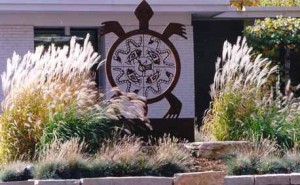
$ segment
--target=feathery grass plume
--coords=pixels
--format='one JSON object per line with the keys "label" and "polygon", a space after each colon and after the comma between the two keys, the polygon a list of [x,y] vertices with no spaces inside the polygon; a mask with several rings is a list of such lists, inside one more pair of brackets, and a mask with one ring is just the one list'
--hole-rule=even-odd
{"label": "feathery grass plume", "polygon": [[1,75],[3,86],[4,100],[2,103],[3,110],[12,106],[15,98],[19,96],[19,92],[32,89],[31,92],[40,89],[45,93],[45,99],[48,97],[52,99],[54,103],[62,103],[76,99],[80,106],[85,102],[89,105],[91,101],[97,99],[99,94],[94,81],[95,73],[90,69],[95,65],[96,65],[99,59],[99,55],[93,51],[93,48],[90,42],[88,42],[89,36],[86,37],[83,48],[76,42],[74,37],[70,40],[70,46],[65,46],[62,48],[51,45],[48,50],[44,50],[43,46],[36,48],[35,52],[31,53],[29,52],[22,58],[15,53],[12,58],[7,60],[7,71]]}
{"label": "feathery grass plume", "polygon": [[147,163],[148,166],[151,167],[150,176],[152,172],[154,174],[159,174],[159,176],[172,176],[176,173],[178,173],[189,172],[194,162],[193,158],[183,145],[184,144],[177,139],[177,138],[169,136],[170,135],[166,135],[163,137],[158,139],[157,142],[157,146],[155,146],[154,153],[149,159]]}
{"label": "feathery grass plume", "polygon": [[172,176],[176,173],[185,172],[190,171],[193,161],[190,153],[186,151],[184,147],[177,143],[178,139],[165,136],[157,141],[157,145],[152,147],[151,152],[145,150],[143,142],[137,136],[121,136],[116,134],[113,138],[104,143],[95,158],[94,170],[97,177],[112,176],[139,176],[143,175],[164,176]]}
{"label": "feathery grass plume", "polygon": [[36,146],[38,144],[44,128],[47,123],[49,118],[58,112],[62,112],[75,106],[78,113],[84,112],[99,103],[100,99],[100,94],[94,81],[95,72],[91,70],[93,66],[97,64],[99,59],[99,55],[93,51],[93,47],[86,37],[83,48],[77,43],[75,43],[75,38],[71,39],[70,46],[65,46],[61,48],[52,45],[48,50],[44,50],[43,46],[36,48],[35,52],[28,52],[23,58],[14,53],[13,57],[7,61],[7,70],[1,76],[3,87],[4,99],[1,104],[3,113],[0,117],[0,159],[4,162],[13,159],[17,159],[27,154],[27,159],[31,159],[34,155]]}
{"label": "feathery grass plume", "polygon": [[[122,124],[116,125],[110,125],[109,127],[126,125],[130,131],[131,130],[147,127],[148,120],[146,119],[147,109],[145,99],[132,93],[123,93],[117,91],[116,96],[108,101],[103,100],[103,94],[99,92],[95,82],[95,70],[91,69],[96,65],[100,65],[104,62],[98,64],[99,56],[94,50],[87,35],[82,48],[76,41],[74,36],[70,42],[70,46],[58,47],[52,45],[46,50],[41,46],[36,48],[35,52],[28,52],[23,58],[14,53],[13,57],[7,61],[7,71],[1,75],[3,85],[4,99],[2,103],[2,107],[3,113],[0,117],[0,161],[8,161],[12,159],[17,159],[26,154],[27,159],[32,159],[43,135],[54,134],[45,132],[44,128],[52,123],[58,124],[65,123],[70,126],[75,124],[65,122],[70,120],[57,120],[58,118],[67,119],[66,115],[73,110],[78,124],[84,124],[83,121],[92,121],[87,119],[91,114],[98,118],[100,123],[102,119],[118,121]],[[125,122],[126,119],[136,119],[141,122],[135,125],[134,122]],[[74,125],[80,128],[87,128],[84,126]],[[64,133],[59,136],[66,136],[68,132]],[[97,131],[98,134],[103,131]],[[50,138],[49,142],[53,142]]]}
{"label": "feathery grass plume", "polygon": [[97,156],[96,160],[101,160],[106,161],[111,160],[115,162],[120,162],[124,161],[128,162],[131,161],[133,156],[137,157],[138,156],[143,155],[141,148],[143,144],[143,141],[139,138],[135,136],[131,136],[127,135],[123,136],[120,136],[118,132],[115,132],[112,137],[112,138],[106,140],[102,145],[98,153],[96,154]]}
{"label": "feathery grass plume", "polygon": [[96,177],[117,176],[140,176],[144,175],[147,171],[145,164],[147,160],[147,156],[141,148],[143,143],[141,139],[135,136],[121,136],[119,133],[115,132],[112,138],[106,140],[102,145],[95,157],[93,165],[94,173]]}
{"label": "feathery grass plume", "polygon": [[277,66],[272,67],[271,62],[258,56],[252,62],[251,58],[252,56],[251,54],[252,48],[248,47],[247,43],[245,38],[242,39],[239,37],[235,45],[233,45],[226,40],[223,47],[222,58],[217,58],[216,68],[216,72],[214,78],[214,82],[211,86],[211,94],[212,98],[216,98],[225,92],[236,91],[249,91],[258,92],[263,85],[268,81],[268,77],[276,72]]}
{"label": "feathery grass plume", "polygon": [[[262,137],[258,138],[255,136],[252,137],[254,138],[248,139],[253,141],[251,144],[242,146],[236,147],[231,157],[230,157],[226,160],[227,166],[227,173],[230,175],[242,175],[257,174],[262,173],[262,162],[269,158],[273,159],[270,161],[274,161],[274,166],[277,164],[275,161],[280,155],[280,152],[279,147],[276,141],[277,140],[272,140],[265,138]],[[279,163],[282,164],[284,163]]]}
{"label": "feathery grass plume", "polygon": [[264,87],[268,80],[269,76],[275,73],[277,69],[277,66],[272,67],[271,62],[258,56],[252,61],[251,57],[252,57],[251,53],[252,49],[248,47],[245,38],[241,39],[239,38],[234,46],[227,41],[224,42],[222,57],[217,59],[216,67],[216,71],[213,84],[211,86],[211,95],[212,99],[211,106],[205,115],[204,122],[204,130],[207,134],[211,133],[218,140],[234,140],[241,139],[240,137],[245,135],[244,131],[248,131],[251,126],[244,123],[245,119],[249,117],[256,111],[257,105],[257,100],[261,100],[265,95],[266,92]]}
{"label": "feathery grass plume", "polygon": [[65,142],[57,141],[57,140],[50,144],[40,153],[38,161],[36,168],[34,177],[38,179],[46,179],[50,178],[61,179],[76,179],[84,177],[88,177],[91,172],[89,165],[90,159],[84,152],[86,149],[86,144],[82,142],[77,138],[73,138]]}
{"label": "feathery grass plume", "polygon": [[299,127],[300,116],[299,112],[300,108],[300,99],[295,97],[290,90],[290,82],[287,83],[285,92],[280,92],[279,83],[276,84],[275,88],[271,87],[268,82],[271,75],[276,77],[277,66],[272,67],[270,62],[265,59],[261,59],[259,54],[254,60],[251,51],[252,49],[247,46],[245,38],[241,42],[239,38],[236,44],[232,45],[226,41],[224,45],[222,56],[216,64],[216,73],[214,78],[214,82],[211,86],[211,95],[212,99],[211,106],[205,115],[203,128],[206,134],[212,134],[218,140],[237,140],[250,139],[253,135],[258,138],[264,138],[276,140],[277,144],[282,148],[286,147],[291,148],[299,144],[300,138],[300,125]]}

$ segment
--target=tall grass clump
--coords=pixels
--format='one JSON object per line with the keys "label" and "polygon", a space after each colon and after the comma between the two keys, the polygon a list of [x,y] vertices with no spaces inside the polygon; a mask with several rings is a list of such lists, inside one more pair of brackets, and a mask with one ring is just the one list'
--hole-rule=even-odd
{"label": "tall grass clump", "polygon": [[71,140],[63,142],[59,141],[55,141],[41,152],[35,168],[34,178],[39,179],[53,178],[57,179],[97,177],[117,176],[143,176],[147,175],[160,176],[172,176],[176,173],[187,172],[192,169],[193,161],[189,153],[179,144],[177,139],[166,137],[159,140],[156,146],[148,148],[149,146],[145,148],[146,143],[139,138],[139,137],[126,135],[124,136],[115,132],[111,138],[105,140],[102,144],[97,153],[93,154],[87,154],[85,151],[87,146],[85,142],[81,142],[79,138],[72,138]]}
{"label": "tall grass clump", "polygon": [[257,104],[256,100],[261,100],[265,93],[262,90],[267,82],[269,76],[275,73],[277,67],[270,67],[271,62],[261,58],[258,56],[252,62],[251,55],[252,49],[248,47],[245,39],[242,40],[238,39],[237,43],[233,45],[226,41],[224,44],[223,49],[222,57],[217,59],[216,68],[216,72],[214,78],[214,82],[211,86],[211,95],[212,99],[211,106],[205,117],[205,131],[211,133],[218,140],[236,140],[245,135],[251,126],[250,124],[245,124],[244,121],[252,115],[257,110]]}
{"label": "tall grass clump", "polygon": [[141,139],[134,136],[125,136],[121,137],[119,134],[115,133],[113,137],[105,141],[98,152],[95,156],[93,167],[95,176],[99,177],[112,176],[142,176],[145,170],[146,170],[145,165],[147,162],[147,155],[142,151],[143,142]]}
{"label": "tall grass clump", "polygon": [[69,140],[64,142],[59,141],[55,141],[50,144],[42,151],[38,157],[38,163],[36,166],[34,177],[38,179],[78,179],[84,177],[88,177],[91,172],[89,166],[90,158],[83,152],[87,149],[85,143],[81,142],[77,138],[73,138]]}
{"label": "tall grass clump", "polygon": [[299,150],[295,148],[291,150],[279,149],[277,144],[275,140],[261,139],[254,142],[252,147],[244,148],[237,148],[233,157],[226,161],[227,165],[227,174],[232,175],[244,175],[265,174],[269,174],[296,173],[300,171],[300,159]]}
{"label": "tall grass clump", "polygon": [[[113,128],[117,127],[122,128],[126,125],[131,125],[121,120],[132,119],[137,119],[141,122],[138,126],[147,128],[145,124],[147,120],[146,116],[147,110],[145,99],[132,93],[125,93],[115,90],[114,98],[107,100],[103,100],[104,94],[100,92],[95,81],[95,73],[94,67],[103,63],[99,63],[100,56],[95,52],[87,37],[82,47],[72,38],[70,42],[70,46],[58,47],[51,45],[46,51],[43,46],[36,48],[35,52],[29,52],[22,57],[14,53],[13,57],[7,61],[7,70],[1,75],[4,98],[2,102],[2,113],[0,116],[0,162],[6,162],[20,159],[32,160],[37,150],[44,147],[56,140],[65,141],[74,137],[78,137],[82,140],[90,141],[89,145],[91,150],[99,146],[102,140],[101,138],[105,138]],[[117,120],[117,125],[113,124]]]}
{"label": "tall grass clump", "polygon": [[237,147],[231,155],[226,161],[227,165],[227,173],[230,175],[240,175],[257,174],[261,173],[261,161],[266,159],[271,158],[273,159],[275,156],[279,156],[279,149],[277,144],[275,140],[273,140],[262,138],[253,138],[250,140],[254,141],[249,145],[241,146],[242,147]]}
{"label": "tall grass clump", "polygon": [[271,62],[265,59],[260,58],[260,55],[254,57],[252,54],[252,49],[248,47],[245,38],[241,42],[239,38],[237,42],[234,46],[227,42],[224,43],[222,58],[218,58],[216,65],[216,73],[214,78],[214,82],[211,86],[211,94],[212,100],[211,105],[205,116],[204,123],[204,131],[208,134],[212,134],[216,140],[247,140],[253,137],[258,138],[267,138],[275,141],[282,147],[292,148],[298,144],[300,137],[299,133],[300,129],[299,124],[299,110],[300,102],[290,90],[290,82],[288,82],[285,91],[281,93],[278,82],[275,86],[271,79],[277,78],[277,66],[271,66]]}
{"label": "tall grass clump", "polygon": [[92,47],[87,38],[82,48],[75,41],[75,37],[70,42],[70,47],[66,46],[62,48],[58,48],[53,45],[45,51],[43,46],[36,48],[34,53],[28,52],[23,58],[15,53],[12,58],[7,60],[7,70],[1,75],[4,98],[2,102],[2,109],[3,113],[0,117],[0,138],[0,157],[4,162],[13,159],[19,159],[23,157],[27,159],[32,159],[39,140],[43,134],[43,130],[49,119],[58,112],[63,112],[75,106],[78,112],[84,112],[90,107],[95,105],[100,100],[100,95],[96,87],[94,80],[94,72],[90,69],[98,63],[99,55],[94,52]]}
{"label": "tall grass clump", "polygon": [[143,176],[147,175],[160,176],[172,176],[176,173],[185,172],[190,172],[193,162],[191,155],[179,144],[177,139],[168,137],[166,136],[158,140],[157,145],[155,146],[149,146],[145,148],[145,142],[134,136],[126,136],[124,137],[116,137],[106,141],[95,157],[95,162],[93,167],[95,170],[95,174],[97,177],[114,176]]}
{"label": "tall grass clump", "polygon": [[193,159],[190,154],[176,138],[172,138],[168,136],[158,139],[155,146],[150,146],[138,137],[133,135],[123,135],[119,132],[114,132],[111,137],[103,142],[97,152],[92,154],[86,152],[88,145],[79,138],[72,138],[66,141],[55,140],[51,143],[46,145],[37,155],[37,160],[33,163],[22,162],[20,161],[7,163],[1,167],[0,174],[1,181],[21,181],[31,179],[73,179],[114,176],[144,176],[148,175],[157,176],[172,176],[176,173],[193,171]]}
{"label": "tall grass clump", "polygon": [[170,176],[170,177],[174,175],[176,173],[180,173],[189,172],[191,169],[193,165],[193,159],[190,155],[188,151],[184,148],[183,143],[184,142],[181,142],[176,138],[165,135],[164,137],[160,138],[157,140],[157,144],[154,148],[154,153],[148,162],[148,166],[152,166],[152,170],[148,173],[151,175]]}

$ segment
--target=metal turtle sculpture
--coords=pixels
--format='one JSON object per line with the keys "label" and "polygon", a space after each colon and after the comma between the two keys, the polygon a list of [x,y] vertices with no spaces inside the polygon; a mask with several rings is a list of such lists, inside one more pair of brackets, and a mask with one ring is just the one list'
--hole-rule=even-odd
{"label": "metal turtle sculpture", "polygon": [[157,102],[165,98],[170,103],[170,108],[164,116],[164,118],[178,118],[181,111],[182,105],[180,101],[172,92],[178,81],[180,74],[180,59],[177,50],[169,39],[172,35],[176,34],[186,39],[187,39],[184,25],[177,23],[170,23],[165,29],[162,34],[149,29],[149,22],[153,15],[154,14],[149,4],[144,0],[139,5],[135,10],[135,14],[139,22],[139,29],[131,31],[126,33],[118,21],[110,21],[102,23],[100,36],[110,33],[114,33],[119,37],[112,46],[107,56],[106,67],[106,72],[110,83],[112,87],[119,87],[122,91],[129,92],[133,92],[146,97],[149,104]]}

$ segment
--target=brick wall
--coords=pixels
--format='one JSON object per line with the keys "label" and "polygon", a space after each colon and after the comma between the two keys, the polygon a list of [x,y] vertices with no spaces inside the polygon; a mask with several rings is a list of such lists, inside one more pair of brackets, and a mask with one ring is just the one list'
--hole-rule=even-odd
{"label": "brick wall", "polygon": [[[176,48],[179,54],[181,61],[181,72],[179,80],[176,86],[173,91],[173,93],[182,103],[182,110],[180,116],[182,118],[193,118],[195,115],[194,85],[194,60],[193,37],[193,29],[191,25],[186,25],[186,30],[188,39],[186,40],[176,35],[172,36],[170,39]],[[149,118],[162,118],[169,108],[168,102],[164,99],[159,102],[154,103],[149,105],[149,115],[148,113]],[[105,51],[107,54],[114,41],[118,38],[114,34],[110,34],[105,37]],[[167,24],[162,26],[157,25],[153,26],[150,25],[150,29],[152,29],[158,32],[162,33]],[[138,28],[138,24],[137,26],[122,26],[127,31],[133,30]],[[106,83],[106,88],[108,91],[111,87],[109,83]]]}
{"label": "brick wall", "polygon": [[[34,45],[33,36],[34,38],[33,26],[0,26],[0,71],[1,75],[2,73],[6,68],[6,64],[7,58],[11,57],[14,51],[21,56],[28,52],[28,50],[32,50],[34,49]],[[1,89],[0,97],[1,101],[3,99],[2,88]]]}

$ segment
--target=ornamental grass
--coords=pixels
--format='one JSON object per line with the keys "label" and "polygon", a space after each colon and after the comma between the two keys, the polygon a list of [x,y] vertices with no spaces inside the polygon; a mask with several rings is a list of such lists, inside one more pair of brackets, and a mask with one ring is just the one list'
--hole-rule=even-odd
{"label": "ornamental grass", "polygon": [[256,138],[267,138],[273,140],[283,148],[292,148],[299,144],[300,136],[299,118],[300,103],[299,98],[295,97],[290,88],[290,82],[287,83],[285,92],[280,92],[279,83],[274,84],[273,79],[278,77],[276,72],[279,66],[271,65],[271,62],[266,59],[262,59],[260,54],[255,57],[252,53],[252,48],[248,47],[245,39],[238,39],[237,43],[233,45],[225,41],[222,56],[216,63],[216,73],[214,77],[214,81],[211,87],[211,95],[212,99],[210,107],[206,113],[204,120],[204,133],[211,135],[217,140],[250,140],[253,136]]}
{"label": "ornamental grass", "polygon": [[[14,53],[12,57],[7,62],[7,70],[1,75],[4,98],[1,104],[2,108],[2,113],[0,116],[0,162],[4,163],[15,160],[31,160],[35,159],[37,151],[56,140],[65,141],[74,137],[78,137],[82,140],[91,141],[92,148],[100,145],[102,140],[116,127],[134,130],[135,127],[123,120],[134,119],[141,120],[137,126],[148,129],[146,114],[147,110],[145,99],[132,93],[123,93],[118,90],[114,90],[115,94],[114,98],[107,100],[103,98],[105,94],[99,90],[95,82],[96,74],[95,67],[99,66],[104,63],[99,61],[100,56],[94,51],[87,35],[82,47],[77,43],[75,37],[71,39],[69,46],[59,47],[52,45],[48,48],[41,46],[36,48],[35,52],[29,52],[22,57]],[[119,124],[110,124],[115,122]]]}

